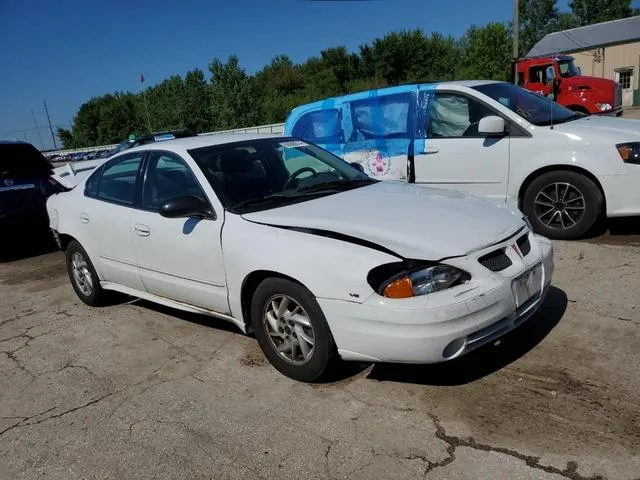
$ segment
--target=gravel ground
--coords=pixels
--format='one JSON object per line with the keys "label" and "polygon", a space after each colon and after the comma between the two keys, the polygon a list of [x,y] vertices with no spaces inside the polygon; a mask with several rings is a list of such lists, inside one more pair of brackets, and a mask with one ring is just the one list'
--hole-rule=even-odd
{"label": "gravel ground", "polygon": [[480,479],[595,479],[628,480],[640,478],[640,301],[639,296],[640,236],[612,236],[588,241],[556,244],[557,264],[553,290],[540,314],[496,347],[483,348],[460,360],[437,366],[350,365],[334,383],[313,386],[290,381],[267,365],[254,339],[221,322],[136,301],[94,310],[79,302],[71,290],[60,252],[37,254],[0,263],[0,478],[5,479],[253,479]]}

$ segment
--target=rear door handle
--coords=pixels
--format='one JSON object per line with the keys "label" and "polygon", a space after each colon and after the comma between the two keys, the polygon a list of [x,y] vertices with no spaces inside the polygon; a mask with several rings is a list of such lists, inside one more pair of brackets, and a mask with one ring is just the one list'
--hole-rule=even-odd
{"label": "rear door handle", "polygon": [[137,235],[141,236],[146,237],[150,235],[150,228],[144,225],[140,224],[136,224],[134,227],[135,231],[136,231]]}
{"label": "rear door handle", "polygon": [[434,147],[429,147],[425,149],[425,154],[434,154],[439,152],[439,149],[438,149]]}
{"label": "rear door handle", "polygon": [[81,213],[80,216],[80,222],[85,224],[89,223],[89,218],[88,214],[84,213]]}

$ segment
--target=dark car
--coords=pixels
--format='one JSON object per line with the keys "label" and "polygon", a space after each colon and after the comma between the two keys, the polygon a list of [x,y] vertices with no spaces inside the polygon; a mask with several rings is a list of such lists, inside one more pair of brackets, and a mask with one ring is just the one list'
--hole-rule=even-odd
{"label": "dark car", "polygon": [[37,234],[47,235],[49,231],[48,220],[46,209],[46,200],[57,188],[55,182],[49,181],[53,166],[38,149],[29,143],[16,141],[0,141],[0,240],[3,244],[10,239]]}

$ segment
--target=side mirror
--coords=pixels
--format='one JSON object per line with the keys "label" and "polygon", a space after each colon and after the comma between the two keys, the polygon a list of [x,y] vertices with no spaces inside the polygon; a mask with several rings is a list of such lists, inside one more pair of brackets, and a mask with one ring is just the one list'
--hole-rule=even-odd
{"label": "side mirror", "polygon": [[478,131],[480,135],[497,136],[504,135],[505,129],[505,123],[504,119],[498,116],[493,116],[489,116],[483,117],[480,121],[478,125]]}
{"label": "side mirror", "polygon": [[547,85],[548,84],[550,83],[554,80],[555,76],[555,71],[552,65],[546,68],[545,76]]}
{"label": "side mirror", "polygon": [[581,75],[582,74],[581,67],[577,66],[579,67],[576,67],[577,73],[579,75]]}
{"label": "side mirror", "polygon": [[216,218],[215,214],[207,202],[199,196],[193,195],[185,195],[170,199],[161,205],[159,211],[160,215],[167,218],[189,218],[193,217],[198,218]]}
{"label": "side mirror", "polygon": [[364,168],[360,163],[356,162],[351,162],[350,165],[361,172],[364,173]]}

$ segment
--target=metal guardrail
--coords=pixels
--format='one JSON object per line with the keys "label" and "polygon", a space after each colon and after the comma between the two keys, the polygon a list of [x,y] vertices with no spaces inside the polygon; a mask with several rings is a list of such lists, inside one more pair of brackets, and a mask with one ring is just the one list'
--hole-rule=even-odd
{"label": "metal guardrail", "polygon": [[[202,136],[232,133],[272,133],[281,134],[284,130],[284,123],[280,123],[276,124],[269,124],[257,126],[209,132],[201,133],[197,136]],[[55,150],[43,152],[46,156],[90,152],[100,150],[110,150],[116,147],[119,144],[113,144],[111,145],[106,145],[89,147],[85,147],[74,149]]]}

